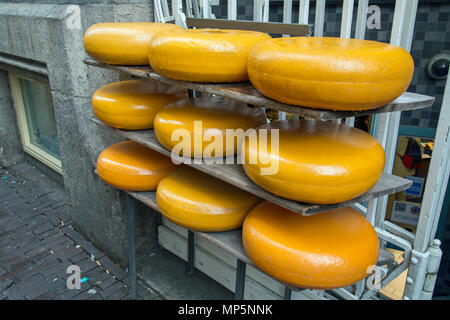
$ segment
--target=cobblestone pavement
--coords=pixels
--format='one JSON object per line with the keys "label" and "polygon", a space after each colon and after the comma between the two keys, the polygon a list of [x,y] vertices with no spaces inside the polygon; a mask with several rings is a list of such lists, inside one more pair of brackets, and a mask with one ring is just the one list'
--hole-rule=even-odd
{"label": "cobblestone pavement", "polygon": [[[128,288],[129,278],[127,273],[115,264],[81,235],[72,228],[70,218],[66,213],[67,206],[62,188],[29,164],[19,164],[7,169],[0,168],[0,299],[34,299],[111,300],[128,299]],[[66,282],[71,274],[65,273],[70,265],[80,266],[82,280],[81,289],[68,289]],[[156,299],[160,298],[154,291],[139,282],[138,287],[138,299]]]}

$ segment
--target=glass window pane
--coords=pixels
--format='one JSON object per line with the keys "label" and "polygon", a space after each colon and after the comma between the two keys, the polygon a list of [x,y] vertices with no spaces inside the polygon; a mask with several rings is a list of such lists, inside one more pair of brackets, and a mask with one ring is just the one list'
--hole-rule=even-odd
{"label": "glass window pane", "polygon": [[19,77],[23,99],[29,134],[31,143],[37,147],[45,151],[60,160],[60,152],[57,137],[56,125],[50,91],[50,89],[47,84],[20,78]]}

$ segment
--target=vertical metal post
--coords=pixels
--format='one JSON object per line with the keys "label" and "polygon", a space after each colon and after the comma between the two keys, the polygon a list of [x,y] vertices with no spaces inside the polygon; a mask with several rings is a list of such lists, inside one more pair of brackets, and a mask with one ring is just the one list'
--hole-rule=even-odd
{"label": "vertical metal post", "polygon": [[202,6],[203,18],[210,18],[210,11],[209,4],[208,0],[201,0],[202,2]]}
{"label": "vertical metal post", "polygon": [[228,0],[228,10],[227,14],[228,16],[228,20],[236,20],[237,18],[237,0]]}
{"label": "vertical metal post", "polygon": [[284,296],[284,300],[291,300],[292,294],[292,290],[290,288],[286,287],[285,286]]}
{"label": "vertical metal post", "polygon": [[368,7],[369,0],[359,0],[358,3],[358,7],[356,24],[355,31],[355,38],[358,39],[364,39],[367,21],[367,17]]}
{"label": "vertical metal post", "polygon": [[235,285],[235,300],[243,300],[244,298],[245,283],[246,271],[246,263],[238,259],[237,262],[236,276]]}
{"label": "vertical metal post", "polygon": [[351,34],[352,19],[353,15],[354,0],[344,0],[343,5],[343,9],[341,24],[340,37],[343,38],[350,38]]}
{"label": "vertical metal post", "polygon": [[188,230],[188,250],[187,269],[187,274],[191,276],[194,272],[195,266],[195,233],[190,230]]}
{"label": "vertical metal post", "polygon": [[[396,151],[401,112],[400,111],[377,115],[378,127],[377,138],[385,150],[386,156],[386,163],[384,171],[388,173],[392,172]],[[397,0],[395,4],[393,24],[391,34],[390,43],[396,45],[400,45],[402,41],[403,30],[404,28],[407,5],[407,0]],[[375,226],[380,226],[385,219],[388,196],[384,196],[377,199],[376,209]]]}
{"label": "vertical metal post", "polygon": [[292,0],[284,0],[283,5],[283,23],[291,23],[292,21]]}
{"label": "vertical metal post", "polygon": [[136,262],[135,239],[135,227],[134,222],[135,208],[134,201],[130,195],[126,194],[126,207],[128,219],[128,230],[129,252],[129,261],[130,283],[130,296],[132,300],[136,299],[136,289],[137,285],[136,276]]}
{"label": "vertical metal post", "polygon": [[430,163],[428,175],[423,197],[414,244],[414,248],[423,253],[433,242],[442,208],[449,179],[450,171],[450,78],[447,78],[441,109],[434,142],[434,147]]}
{"label": "vertical metal post", "polygon": [[310,1],[308,0],[300,0],[299,3],[299,24],[308,24],[309,16],[309,7]]}
{"label": "vertical metal post", "polygon": [[254,0],[253,17],[253,21],[261,22],[262,20],[262,1],[264,0]]}
{"label": "vertical metal post", "polygon": [[[350,38],[351,36],[351,31],[353,16],[354,0],[344,0],[342,11],[343,9],[342,16],[341,24],[340,37],[343,38]],[[354,126],[355,118],[356,117],[349,117],[345,119],[345,124],[349,126]]]}
{"label": "vertical metal post", "polygon": [[325,10],[325,1],[327,0],[317,0],[316,3],[315,14],[314,35],[316,37],[322,37],[323,35],[324,24]]}

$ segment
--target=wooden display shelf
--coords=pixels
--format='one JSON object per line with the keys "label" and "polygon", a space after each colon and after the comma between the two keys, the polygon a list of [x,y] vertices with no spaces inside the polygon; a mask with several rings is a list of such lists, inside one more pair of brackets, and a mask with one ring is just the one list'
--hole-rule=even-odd
{"label": "wooden display shelf", "polygon": [[[242,239],[242,229],[237,229],[235,230],[220,232],[204,232],[194,231],[198,236],[226,251],[238,259],[247,264],[257,267],[247,255],[244,249]],[[123,191],[131,196],[141,202],[159,212],[156,202],[156,191],[146,192],[141,192]],[[378,265],[383,265],[394,260],[394,256],[388,251],[384,249],[381,249],[378,259]]]}
{"label": "wooden display shelf", "polygon": [[129,75],[142,78],[155,80],[183,88],[220,96],[236,100],[253,105],[272,109],[297,115],[310,119],[323,120],[334,120],[349,117],[366,115],[399,111],[405,111],[424,108],[431,106],[434,101],[434,97],[408,92],[406,92],[389,104],[375,109],[355,112],[351,111],[334,111],[319,109],[315,109],[290,105],[275,101],[262,95],[248,82],[225,84],[211,84],[187,82],[169,79],[158,74],[148,66],[120,66],[104,64],[91,59],[85,59],[85,63],[92,66],[116,70]]}
{"label": "wooden display shelf", "polygon": [[[251,180],[245,173],[241,165],[233,159],[232,164],[219,164],[195,163],[191,158],[176,157],[176,159],[194,168],[228,183],[234,186],[295,212],[304,215],[310,215],[330,210],[336,208],[343,207],[378,197],[405,190],[411,186],[413,181],[385,173],[384,173],[375,186],[362,195],[351,200],[341,203],[325,205],[305,203],[299,202],[276,196],[260,187]],[[115,131],[125,138],[131,140],[135,141],[147,147],[170,157],[172,153],[162,146],[157,139],[153,130],[131,131],[115,129],[108,126],[96,118],[90,120],[98,125]]]}
{"label": "wooden display shelf", "polygon": [[[241,233],[241,228],[236,230],[229,231],[223,232],[194,232],[199,236],[223,249],[247,264],[254,265],[252,261],[248,257],[245,252],[243,247]],[[155,210],[159,212],[158,207],[156,203],[156,191],[148,192],[141,192],[123,191],[131,196]]]}

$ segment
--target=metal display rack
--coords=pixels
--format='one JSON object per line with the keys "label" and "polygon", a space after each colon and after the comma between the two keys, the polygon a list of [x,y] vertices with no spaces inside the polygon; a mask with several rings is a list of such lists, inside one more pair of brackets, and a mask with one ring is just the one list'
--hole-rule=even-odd
{"label": "metal display rack", "polygon": [[[277,102],[263,96],[252,87],[250,83],[228,84],[203,84],[172,80],[159,75],[148,67],[131,67],[107,65],[89,59],[84,62],[92,66],[115,70],[134,77],[159,81],[190,90],[191,96],[193,91],[216,95],[241,101],[253,106],[258,106],[295,114],[307,118],[321,120],[346,119],[346,124],[352,124],[351,117],[371,114],[376,116],[378,129],[374,134],[380,141],[385,149],[387,161],[385,172],[377,185],[361,196],[348,202],[332,205],[316,205],[297,202],[275,196],[260,188],[247,177],[239,165],[221,164],[188,164],[197,169],[265,199],[303,215],[310,215],[337,207],[350,205],[359,210],[373,224],[382,244],[391,243],[404,250],[402,263],[396,263],[391,254],[382,249],[378,264],[385,271],[378,288],[367,288],[365,279],[349,287],[319,292],[319,296],[326,299],[342,298],[355,300],[376,298],[376,293],[408,268],[408,273],[404,299],[430,299],[433,289],[441,254],[438,241],[433,241],[438,213],[442,205],[443,190],[448,180],[449,166],[448,150],[450,145],[449,128],[450,102],[450,84],[447,85],[430,168],[431,181],[426,185],[423,209],[428,210],[421,213],[416,236],[385,219],[387,195],[407,189],[412,181],[391,175],[398,131],[400,111],[418,109],[431,106],[434,101],[433,97],[407,92],[393,102],[380,108],[359,112],[337,112],[297,107]],[[192,272],[194,267],[194,235],[204,238],[222,248],[237,258],[235,297],[242,300],[244,291],[246,264],[253,264],[243,250],[240,234],[240,230],[228,232],[216,233],[188,232],[188,255],[187,264],[188,272]],[[127,206],[130,254],[131,297],[136,298],[136,275],[134,229],[134,198],[158,211],[154,192],[128,192]],[[413,34],[408,28],[402,29],[413,21],[417,7],[417,1],[397,0],[393,28],[392,43],[400,43],[405,40],[409,50],[410,43],[406,40]],[[170,156],[170,152],[159,144],[152,130],[129,131],[110,128],[123,137],[137,142],[163,154]],[[212,19],[205,20],[188,18],[186,23],[191,27],[217,27]],[[348,17],[350,10],[353,10],[353,1],[344,1],[344,17]],[[286,286],[284,299],[291,299],[291,290],[304,290]],[[178,15],[179,1],[173,1],[175,21],[181,19]],[[240,22],[223,20],[219,22],[221,27]],[[324,9],[325,1],[317,0],[318,9]],[[95,124],[111,128],[96,119],[91,119]],[[362,9],[369,2],[363,0],[358,2]],[[283,29],[278,29],[279,34],[289,34]],[[367,208],[359,203],[368,200]]]}

